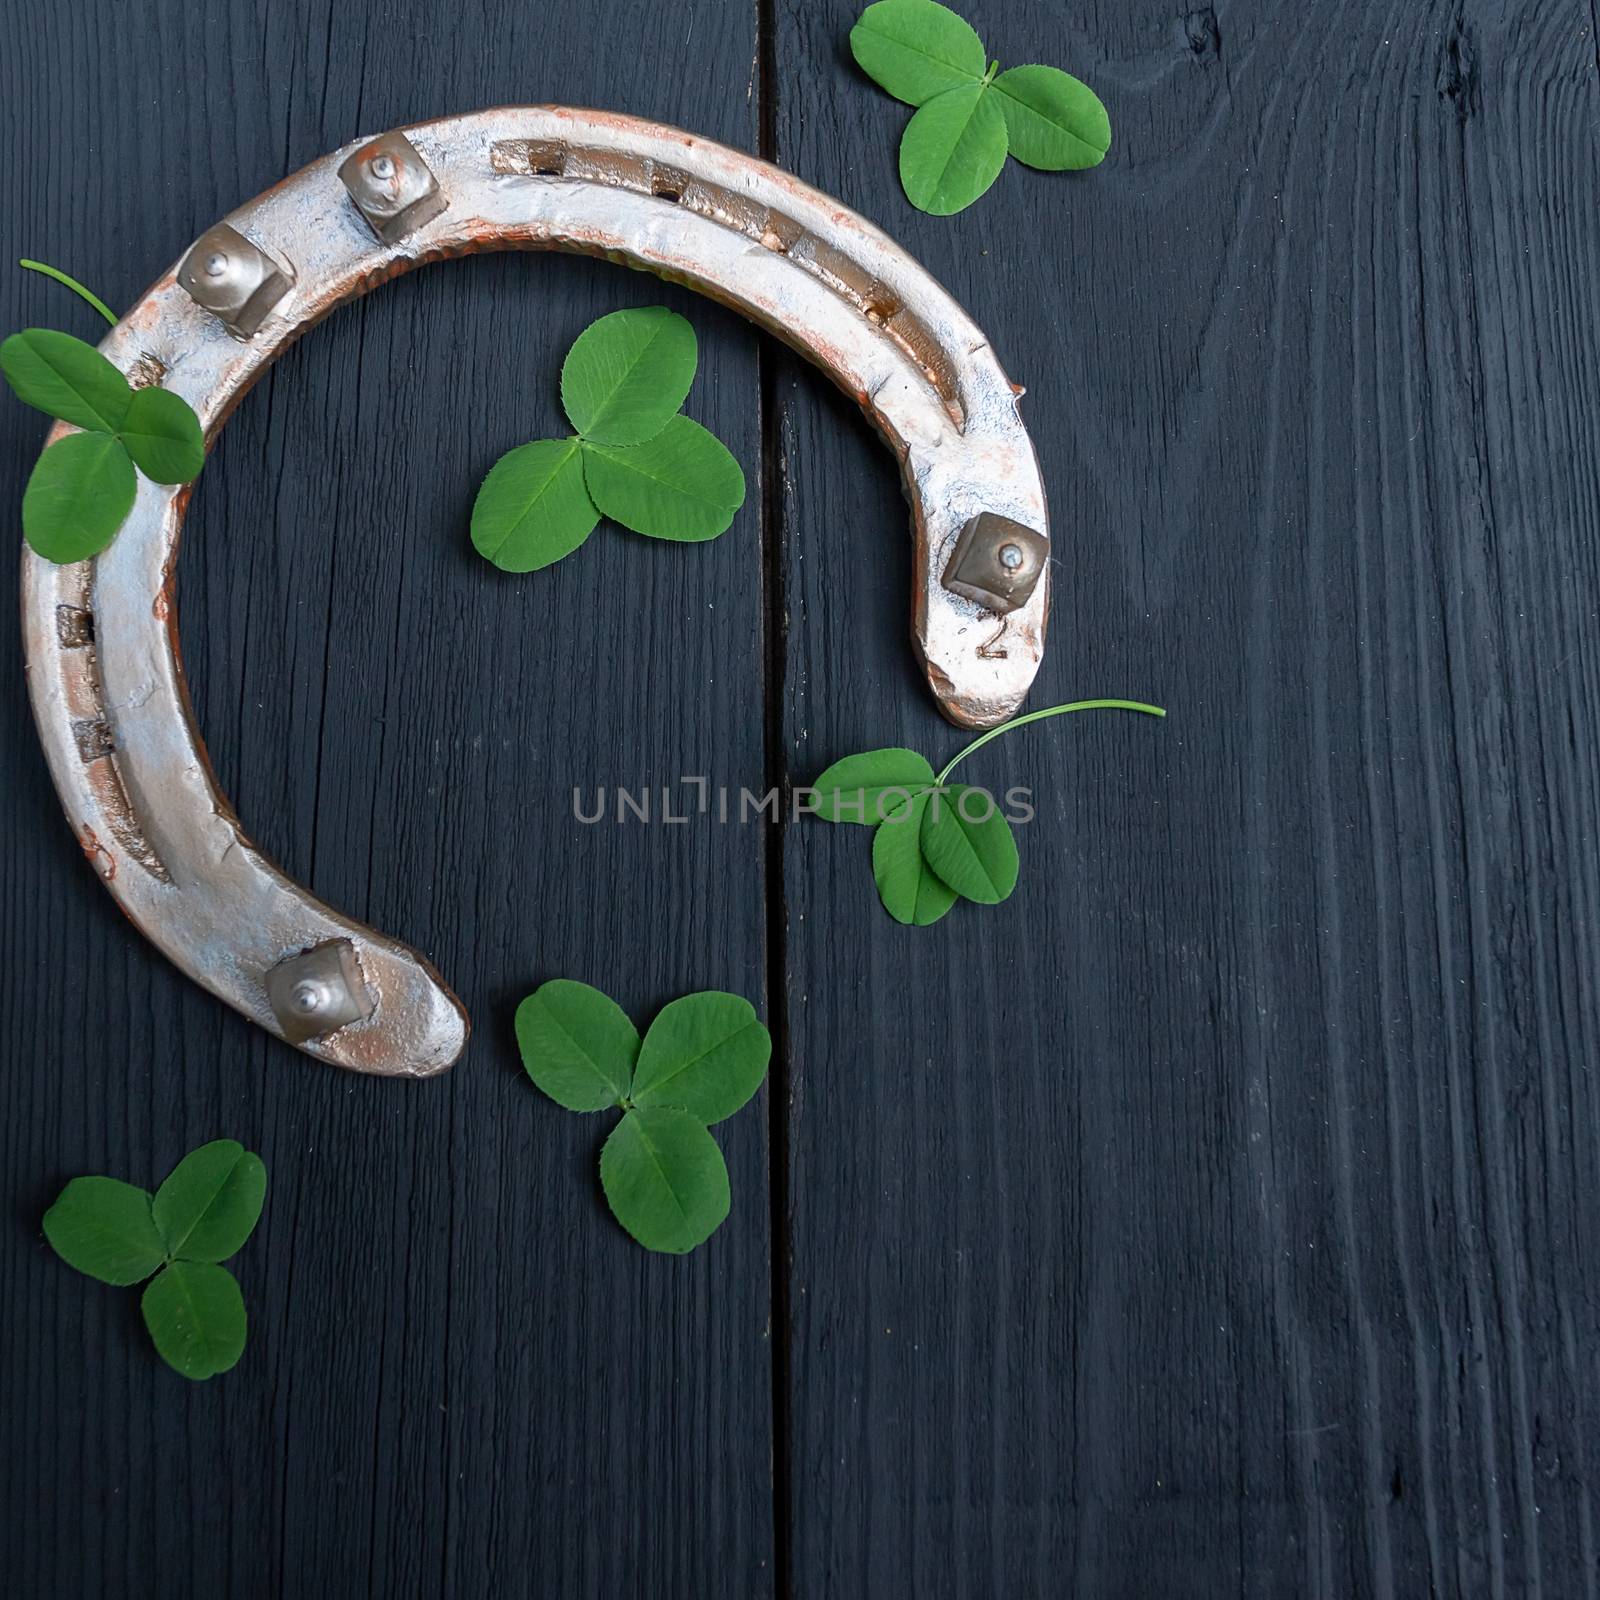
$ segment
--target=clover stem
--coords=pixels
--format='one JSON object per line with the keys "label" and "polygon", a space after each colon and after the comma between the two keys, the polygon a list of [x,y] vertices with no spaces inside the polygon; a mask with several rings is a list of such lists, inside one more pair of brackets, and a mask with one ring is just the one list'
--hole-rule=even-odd
{"label": "clover stem", "polygon": [[941,787],[959,763],[996,738],[1034,722],[1064,714],[1095,709],[1118,709],[1161,717],[1166,715],[1166,709],[1145,703],[1114,699],[1097,699],[1064,704],[1039,710],[1014,719],[986,732],[957,754],[938,775],[935,783]]}
{"label": "clover stem", "polygon": [[69,288],[97,310],[111,326],[115,327],[119,318],[91,291],[64,272],[45,263],[21,257],[18,264],[23,268],[41,273]]}

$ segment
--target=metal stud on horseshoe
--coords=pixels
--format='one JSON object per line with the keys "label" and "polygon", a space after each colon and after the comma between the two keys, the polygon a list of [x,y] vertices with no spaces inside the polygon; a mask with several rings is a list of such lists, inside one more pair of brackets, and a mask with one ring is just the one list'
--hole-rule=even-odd
{"label": "metal stud on horseshoe", "polygon": [[[1041,660],[1047,612],[1049,543],[1041,476],[1009,382],[979,329],[947,293],[886,235],[826,196],[757,159],[668,127],[609,114],[542,107],[504,108],[426,123],[352,144],[313,163],[207,232],[106,337],[101,350],[138,381],[158,380],[191,402],[212,438],[241,396],[296,336],[334,308],[415,265],[492,249],[566,250],[625,261],[704,291],[795,346],[856,398],[900,460],[914,524],[913,639],[939,706],[953,722],[976,729],[1006,720],[1022,702]],[[467,1041],[468,1017],[437,973],[416,952],[327,908],[258,853],[217,788],[187,706],[177,648],[172,580],[187,491],[140,481],[134,509],[110,549],[91,562],[56,567],[23,550],[24,631],[32,703],[55,784],[82,847],[130,918],[180,969],[253,1020],[316,1058],[359,1071],[420,1078],[450,1066]]]}

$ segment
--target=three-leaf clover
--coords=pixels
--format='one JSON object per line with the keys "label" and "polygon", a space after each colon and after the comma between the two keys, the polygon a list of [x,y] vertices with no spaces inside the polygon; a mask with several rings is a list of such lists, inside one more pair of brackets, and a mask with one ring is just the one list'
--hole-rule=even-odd
{"label": "three-leaf clover", "polygon": [[660,306],[612,313],[591,324],[574,343],[561,369],[561,400],[575,434],[568,439],[534,441],[511,450],[496,463],[482,484],[471,515],[471,538],[478,551],[503,571],[524,572],[545,568],[582,545],[603,515],[629,529],[656,538],[695,542],[713,539],[728,528],[745,498],[745,480],[736,458],[709,431],[680,412],[697,371],[697,340],[688,320]]}
{"label": "three-leaf clover", "polygon": [[241,1249],[261,1216],[267,1176],[261,1159],[230,1139],[202,1145],[183,1159],[154,1194],[107,1176],[73,1178],[43,1217],[43,1233],[63,1261],[104,1283],[125,1287],[151,1278],[140,1301],[144,1319],[159,1355],[185,1378],[201,1381],[231,1369],[242,1356],[248,1320],[238,1283],[221,1262]]}
{"label": "three-leaf clover", "polygon": [[1104,105],[1084,83],[1052,66],[1028,65],[1000,71],[998,62],[988,62],[984,44],[967,21],[935,0],[879,0],[864,11],[849,35],[852,52],[861,68],[890,94],[917,109],[903,134],[898,165],[904,190],[915,207],[936,216],[954,214],[975,202],[997,178],[1008,153],[1029,166],[1050,171],[1092,167],[1102,161],[1110,145],[1110,124]]}
{"label": "three-leaf clover", "polygon": [[947,781],[956,766],[982,746],[1015,729],[1046,718],[1088,709],[1120,709],[1165,717],[1163,708],[1125,700],[1092,700],[1045,708],[991,730],[956,755],[937,776],[924,756],[907,748],[889,747],[847,757],[827,768],[809,789],[809,809],[826,821],[857,823],[875,828],[872,856],[874,876],[884,908],[901,924],[927,926],[940,920],[959,898],[986,905],[1005,901],[1016,885],[1021,860],[1011,825],[987,790]]}
{"label": "three-leaf clover", "polygon": [[603,992],[577,981],[560,979],[547,982],[519,1005],[514,1025],[524,1067],[535,1085],[558,1104],[577,1113],[619,1108],[625,1112],[601,1148],[600,1175],[605,1196],[618,1221],[636,1241],[651,1251],[682,1254],[702,1243],[727,1217],[731,1201],[727,1167],[708,1126],[731,1116],[753,1097],[767,1073],[771,1038],[746,999],[711,990],[672,1001],[658,1014],[642,1040],[623,1010]]}
{"label": "three-leaf clover", "polygon": [[[83,431],[59,439],[43,452],[25,487],[22,510],[25,539],[40,556],[55,563],[73,563],[97,555],[109,545],[131,509],[136,491],[135,467],[154,483],[190,483],[204,465],[205,447],[200,423],[192,408],[179,395],[156,386],[133,389],[124,375],[92,345],[63,332],[34,328],[12,335],[0,344],[0,370],[22,401]],[[99,299],[59,270],[24,260],[22,264],[65,283],[115,324],[115,318]]]}

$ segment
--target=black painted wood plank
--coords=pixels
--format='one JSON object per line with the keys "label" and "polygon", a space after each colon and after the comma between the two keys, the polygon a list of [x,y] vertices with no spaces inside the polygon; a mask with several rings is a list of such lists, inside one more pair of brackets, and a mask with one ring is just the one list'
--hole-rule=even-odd
{"label": "black painted wood plank", "polygon": [[[772,1591],[768,1194],[765,1129],[756,1111],[719,1129],[738,1198],[732,1221],[687,1261],[645,1256],[608,1219],[594,1179],[603,1121],[558,1113],[521,1078],[509,1029],[516,999],[549,975],[598,981],[641,1018],[675,994],[716,985],[764,999],[763,846],[757,829],[579,826],[569,814],[572,786],[752,780],[762,771],[761,586],[757,496],[724,540],[705,548],[662,547],[608,528],[554,572],[517,581],[488,570],[467,548],[467,513],[482,473],[511,444],[561,428],[554,379],[568,342],[593,316],[626,304],[668,303],[693,318],[703,361],[689,410],[723,436],[759,483],[756,342],[743,322],[682,291],[583,260],[534,256],[483,258],[421,272],[338,314],[286,357],[228,427],[198,489],[180,569],[181,627],[198,713],[222,782],[260,842],[334,903],[419,945],[458,987],[479,1025],[467,1057],[443,1081],[390,1085],[325,1070],[254,1032],[167,967],[123,920],[79,857],[50,791],[16,666],[0,705],[5,827],[0,830],[0,1126],[8,1195],[0,1284],[5,1368],[0,1503],[8,1591],[21,1594],[760,1595]],[[7,185],[0,254],[43,256],[127,305],[199,230],[285,173],[357,134],[448,111],[543,98],[649,114],[749,148],[757,142],[755,9],[698,1],[652,12],[623,1],[472,5],[20,4],[0,16]],[[223,1381],[192,1389],[159,1365],[140,1331],[135,1297],[75,1278],[39,1238],[38,1216],[65,1177],[89,1170],[154,1181],[190,1145],[227,1133],[263,1152],[272,1177],[264,1224],[238,1263],[254,1326],[243,1366]],[[0,323],[93,327],[63,290],[0,268]],[[11,405],[0,460],[0,501],[14,509],[44,427]],[[13,606],[0,653],[19,658]]]}
{"label": "black painted wood plank", "polygon": [[[904,114],[853,77],[841,44],[853,7],[778,14],[779,156],[889,224],[963,296],[1026,381],[1064,549],[1052,654],[1034,703],[1104,687],[1168,698],[1173,721],[1037,729],[983,759],[1041,799],[1017,900],[926,934],[893,931],[875,910],[860,833],[787,835],[790,1057],[776,1124],[788,1154],[794,1348],[780,1368],[795,1593],[1586,1593],[1592,1586],[1594,973],[1594,699],[1593,28],[1580,7],[1380,15],[1338,6],[1303,28],[1261,9],[1090,11],[1065,30],[1028,6],[979,19],[1008,61],[1046,39],[1106,88],[1120,136],[1112,165],[1082,181],[1011,174],[974,213],[935,224],[894,199],[892,151]],[[689,308],[708,351],[698,410],[754,464],[754,344],[731,319],[654,286],[544,260],[465,263],[397,286],[324,328],[239,415],[207,476],[183,570],[185,638],[217,764],[264,842],[336,900],[432,948],[492,1030],[447,1084],[387,1088],[331,1077],[254,1037],[155,961],[71,857],[18,690],[6,701],[5,1015],[7,1566],[26,1593],[303,1590],[761,1593],[770,1587],[761,1129],[727,1129],[741,1211],[710,1254],[665,1273],[572,1204],[596,1142],[586,1126],[529,1110],[503,1021],[524,986],[554,970],[610,975],[636,1008],[708,980],[755,992],[763,968],[758,846],[742,838],[576,831],[563,816],[569,782],[750,777],[761,765],[752,507],[704,580],[617,535],[553,618],[600,594],[604,648],[552,628],[460,552],[466,492],[499,448],[555,421],[548,375],[572,331],[627,291]],[[62,261],[123,302],[197,228],[289,167],[358,130],[496,98],[591,98],[755,143],[755,52],[745,8],[616,9],[571,25],[496,8],[474,39],[419,11],[19,12],[5,41],[15,189],[4,245]],[[904,651],[905,521],[889,465],[845,404],[781,357],[775,381],[789,628],[787,764],[801,778],[841,751],[895,738],[950,749]],[[274,1163],[273,1208],[245,1266],[259,1366],[190,1392],[142,1358],[132,1303],[68,1279],[36,1238],[37,1214],[71,1170],[149,1170],[222,1128],[252,1137]],[[149,186],[81,177],[135,147],[160,158]],[[273,525],[242,563],[206,530],[260,524],[270,491]],[[62,303],[4,279],[6,326]],[[38,440],[9,434],[3,491],[15,495]],[[58,96],[63,63],[88,62],[88,87]],[[497,419],[463,449],[459,410]]]}
{"label": "black painted wood plank", "polygon": [[[908,114],[853,71],[845,44],[854,0],[778,7],[778,159],[886,225],[966,302],[1020,382],[1051,495],[1058,554],[1051,649],[1031,703],[1129,693],[1170,705],[1165,726],[1109,716],[1031,728],[973,761],[970,780],[1034,789],[1020,889],[1003,909],[960,908],[935,930],[899,930],[876,907],[864,832],[807,822],[786,834],[789,1074],[778,1123],[788,1155],[790,1512],[795,1595],[1581,1595],[1595,1592],[1597,981],[1600,947],[1596,466],[1595,17],[1583,4],[1094,6],[995,3],[972,13],[994,57],[1064,64],[1103,89],[1117,137],[1105,168],[1076,179],[1008,170],[986,200],[952,220],[922,218],[897,193],[893,153]],[[797,782],[848,751],[906,742],[940,758],[960,741],[934,714],[904,638],[908,545],[895,468],[846,403],[797,363],[776,377],[788,631],[785,753]]]}

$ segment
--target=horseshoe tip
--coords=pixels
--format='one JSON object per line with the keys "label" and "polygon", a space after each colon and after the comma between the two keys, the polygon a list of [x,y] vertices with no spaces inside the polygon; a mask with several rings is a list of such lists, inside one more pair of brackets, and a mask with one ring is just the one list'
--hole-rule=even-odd
{"label": "horseshoe tip", "polygon": [[939,697],[940,710],[951,723],[960,728],[976,731],[982,731],[1004,724],[1018,713],[1026,697],[1026,690],[1019,693],[998,698],[975,701]]}
{"label": "horseshoe tip", "polygon": [[412,1079],[430,1077],[446,1071],[463,1054],[471,1023],[461,1003],[423,956],[387,941],[363,942],[360,951],[350,937],[330,939],[283,959],[266,976],[267,995],[278,1034],[308,1054],[342,1068],[364,1074]]}
{"label": "horseshoe tip", "polygon": [[973,645],[962,635],[956,636],[954,651],[946,649],[942,660],[935,654],[936,642],[921,637],[916,640],[926,677],[942,716],[959,728],[983,731],[1005,723],[1018,713],[1029,694],[1043,655],[1039,629],[1022,620],[1003,618],[997,631]]}

